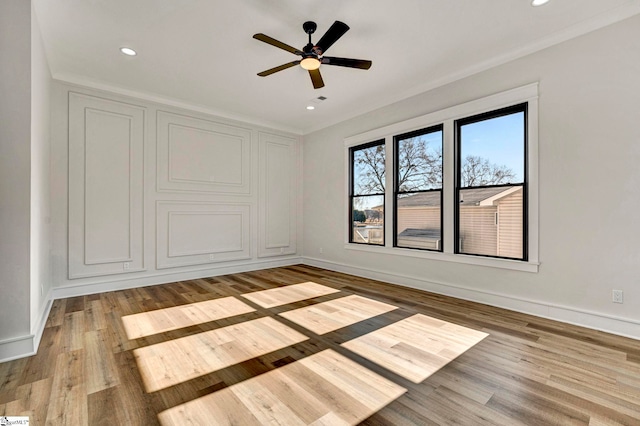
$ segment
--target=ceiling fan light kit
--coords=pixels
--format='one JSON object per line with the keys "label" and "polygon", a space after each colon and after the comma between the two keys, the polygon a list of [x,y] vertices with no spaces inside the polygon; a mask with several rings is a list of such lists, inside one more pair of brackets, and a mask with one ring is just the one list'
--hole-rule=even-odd
{"label": "ceiling fan light kit", "polygon": [[303,69],[310,70],[318,70],[321,64],[321,61],[316,58],[312,57],[306,57],[300,61],[300,65]]}
{"label": "ceiling fan light kit", "polygon": [[373,63],[369,60],[364,60],[348,58],[328,57],[323,55],[331,46],[350,29],[345,23],[336,20],[316,44],[311,43],[311,35],[317,30],[317,23],[310,21],[303,23],[303,29],[308,35],[308,43],[300,50],[279,41],[261,33],[254,34],[253,38],[302,57],[302,59],[290,62],[261,72],[256,75],[264,77],[297,65],[308,71],[315,90],[325,86],[320,72],[321,65],[328,65],[345,67],[368,70]]}

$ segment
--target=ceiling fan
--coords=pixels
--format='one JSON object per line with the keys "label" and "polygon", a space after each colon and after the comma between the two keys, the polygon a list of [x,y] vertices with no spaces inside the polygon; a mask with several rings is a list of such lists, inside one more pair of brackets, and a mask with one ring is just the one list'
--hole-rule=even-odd
{"label": "ceiling fan", "polygon": [[340,38],[350,29],[345,23],[336,20],[327,31],[314,46],[311,40],[311,35],[316,31],[317,27],[316,22],[308,21],[303,24],[303,29],[308,35],[308,44],[300,50],[279,41],[262,33],[254,34],[253,38],[287,51],[302,57],[302,59],[290,62],[264,71],[257,74],[259,76],[264,77],[291,67],[298,65],[308,71],[315,90],[324,87],[324,83],[319,69],[322,64],[362,69],[368,70],[371,66],[372,62],[368,60],[323,56],[326,51]]}

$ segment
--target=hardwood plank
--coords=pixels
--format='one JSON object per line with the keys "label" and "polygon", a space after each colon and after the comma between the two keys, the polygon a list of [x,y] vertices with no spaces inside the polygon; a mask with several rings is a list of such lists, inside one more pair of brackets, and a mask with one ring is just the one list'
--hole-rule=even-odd
{"label": "hardwood plank", "polygon": [[339,290],[312,282],[307,282],[288,286],[242,294],[243,297],[265,308],[271,308],[317,297],[339,292]]}
{"label": "hardwood plank", "polygon": [[53,301],[51,309],[49,315],[45,324],[45,327],[61,326],[63,322],[66,308],[66,299],[59,299]]}
{"label": "hardwood plank", "polygon": [[84,358],[82,350],[64,352],[57,356],[56,360],[56,365],[46,423],[48,425],[84,425],[88,423],[88,412],[86,386],[84,379]]}
{"label": "hardwood plank", "polygon": [[74,312],[65,314],[65,320],[63,326],[63,340],[64,342],[63,347],[64,351],[69,352],[79,350],[83,348],[84,342],[83,342],[85,326],[84,322],[85,314],[83,311],[72,311]]}
{"label": "hardwood plank", "polygon": [[16,413],[11,415],[29,416],[30,420],[30,424],[39,425],[44,425],[46,421],[47,412],[49,404],[53,379],[50,377],[45,379],[23,385],[16,389],[16,395],[20,400],[22,405],[27,410]]}
{"label": "hardwood plank", "polygon": [[101,350],[101,348],[108,347],[106,333],[101,330],[85,332],[84,335],[85,375],[87,393],[90,394],[110,388],[119,384],[119,376],[113,353],[110,351]]}
{"label": "hardwood plank", "polygon": [[[15,399],[15,389],[21,384],[21,379],[26,368],[33,356],[28,358],[24,358],[9,362],[0,363],[0,404],[5,404]],[[22,383],[31,383],[28,380]]]}
{"label": "hardwood plank", "polygon": [[345,297],[281,313],[279,315],[317,334],[324,334],[388,312],[398,308],[398,307],[355,295],[351,295]]}
{"label": "hardwood plank", "polygon": [[84,296],[80,296],[78,297],[74,297],[66,299],[65,315],[66,314],[82,311],[84,310]]}
{"label": "hardwood plank", "polygon": [[100,299],[88,302],[88,306],[85,310],[85,316],[84,320],[85,326],[85,330],[88,331],[103,330],[107,328],[107,323],[105,319],[105,313],[103,309],[103,305]]}

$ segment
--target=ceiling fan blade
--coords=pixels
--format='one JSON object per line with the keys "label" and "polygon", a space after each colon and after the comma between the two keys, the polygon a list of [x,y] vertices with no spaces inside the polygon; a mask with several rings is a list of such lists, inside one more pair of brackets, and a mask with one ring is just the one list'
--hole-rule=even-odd
{"label": "ceiling fan blade", "polygon": [[257,74],[258,76],[265,77],[274,73],[281,71],[299,64],[301,60],[297,60],[292,62],[275,67],[264,71]]}
{"label": "ceiling fan blade", "polygon": [[315,69],[317,70],[309,70],[309,74],[311,78],[314,88],[314,89],[318,89],[324,87],[324,83],[321,75],[319,69]]}
{"label": "ceiling fan blade", "polygon": [[329,57],[326,56],[322,58],[322,63],[328,65],[365,69],[366,70],[370,68],[372,64],[372,61],[368,60],[353,59],[349,58]]}
{"label": "ceiling fan blade", "polygon": [[293,47],[279,41],[273,38],[261,33],[253,34],[253,38],[279,48],[290,52],[297,55],[302,55],[303,53],[299,50]]}
{"label": "ceiling fan blade", "polygon": [[350,29],[348,25],[340,21],[335,21],[332,25],[322,37],[316,44],[316,48],[317,54],[321,55],[328,50],[331,45],[332,45]]}

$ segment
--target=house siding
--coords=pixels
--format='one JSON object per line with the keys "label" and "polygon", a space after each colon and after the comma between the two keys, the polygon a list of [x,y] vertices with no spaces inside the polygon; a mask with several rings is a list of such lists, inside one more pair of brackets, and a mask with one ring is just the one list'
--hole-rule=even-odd
{"label": "house siding", "polygon": [[516,258],[522,258],[523,239],[523,190],[521,189],[501,199],[497,202],[498,220],[498,246],[497,248],[498,256]]}
{"label": "house siding", "polygon": [[[496,200],[491,204],[484,206],[475,204],[460,207],[460,252],[464,253],[515,258],[522,258],[523,216],[523,191],[520,187],[517,191]],[[398,208],[397,219],[397,232],[399,236],[406,229],[441,230],[440,206],[410,206]],[[398,237],[397,246],[408,247],[437,249],[439,242],[415,237]]]}
{"label": "house siding", "polygon": [[398,235],[407,229],[440,229],[441,224],[440,213],[440,207],[415,207],[413,208],[402,208],[398,209]]}
{"label": "house siding", "polygon": [[497,253],[497,228],[495,220],[495,214],[498,209],[494,206],[470,206],[460,208],[460,235],[461,245],[460,249],[461,253],[477,254],[495,256]]}

